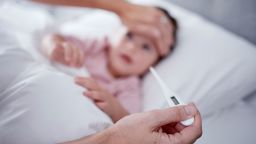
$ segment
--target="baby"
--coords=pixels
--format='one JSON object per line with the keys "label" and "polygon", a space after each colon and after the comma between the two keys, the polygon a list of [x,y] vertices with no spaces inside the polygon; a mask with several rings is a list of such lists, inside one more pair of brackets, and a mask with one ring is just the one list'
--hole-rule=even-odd
{"label": "baby", "polygon": [[[42,49],[45,55],[52,61],[74,67],[80,67],[84,66],[90,74],[91,78],[78,77],[75,79],[76,83],[86,88],[84,95],[93,100],[93,101],[98,107],[112,118],[114,123],[124,116],[132,113],[139,112],[141,108],[141,88],[140,83],[141,77],[148,71],[149,67],[154,65],[160,61],[163,57],[159,53],[155,45],[149,38],[127,31],[116,44],[109,44],[107,39],[90,41],[91,40],[81,40],[77,38],[69,36],[64,36],[57,34],[50,34],[43,38],[42,45]],[[173,49],[176,39],[177,23],[175,19],[169,15],[167,11],[160,9],[167,17],[171,25],[172,43],[169,49]]]}

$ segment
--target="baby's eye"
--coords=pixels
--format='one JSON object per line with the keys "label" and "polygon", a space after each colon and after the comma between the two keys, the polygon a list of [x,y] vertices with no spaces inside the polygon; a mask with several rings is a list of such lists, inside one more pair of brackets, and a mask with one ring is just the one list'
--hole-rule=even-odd
{"label": "baby's eye", "polygon": [[151,47],[147,44],[143,44],[142,47],[144,50],[150,51],[151,49]]}
{"label": "baby's eye", "polygon": [[128,39],[132,39],[133,38],[133,34],[130,32],[129,31],[126,35],[126,36]]}

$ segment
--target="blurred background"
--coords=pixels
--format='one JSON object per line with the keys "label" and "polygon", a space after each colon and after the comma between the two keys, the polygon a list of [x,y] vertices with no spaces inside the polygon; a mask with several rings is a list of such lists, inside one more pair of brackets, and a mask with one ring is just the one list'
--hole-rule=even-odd
{"label": "blurred background", "polygon": [[190,1],[186,0],[168,0],[166,1],[172,2],[190,10],[191,10],[199,14],[205,18],[215,23],[220,25],[225,28],[241,36],[255,44],[256,44],[256,0],[194,0]]}

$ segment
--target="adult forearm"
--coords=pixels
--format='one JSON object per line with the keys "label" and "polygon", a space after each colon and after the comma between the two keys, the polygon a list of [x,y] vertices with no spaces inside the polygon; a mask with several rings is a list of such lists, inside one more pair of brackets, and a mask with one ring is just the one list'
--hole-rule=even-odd
{"label": "adult forearm", "polygon": [[122,140],[118,138],[118,134],[116,134],[116,132],[111,129],[113,128],[109,128],[109,129],[104,130],[101,132],[94,134],[90,136],[87,136],[77,140],[61,143],[64,144],[122,144],[124,143],[119,140]]}
{"label": "adult forearm", "polygon": [[33,0],[31,1],[44,3],[46,4],[59,5],[72,6],[83,7],[98,8],[114,12],[118,14],[118,15],[124,11],[125,10],[129,9],[131,6],[131,4],[123,0]]}

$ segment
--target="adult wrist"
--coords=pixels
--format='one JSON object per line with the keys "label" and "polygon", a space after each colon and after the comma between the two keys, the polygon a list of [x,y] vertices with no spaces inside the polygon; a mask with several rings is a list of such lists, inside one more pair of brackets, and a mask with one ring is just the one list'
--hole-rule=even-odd
{"label": "adult wrist", "polygon": [[114,144],[115,140],[113,138],[112,133],[110,129],[106,129],[101,132],[94,134],[90,136],[87,136],[77,140],[65,143],[62,144]]}
{"label": "adult wrist", "polygon": [[116,8],[112,8],[114,9],[112,11],[118,15],[118,16],[122,18],[122,17],[126,15],[127,12],[131,11],[134,7],[135,5],[126,1],[122,0],[120,2],[116,4]]}
{"label": "adult wrist", "polygon": [[114,125],[104,131],[102,134],[103,134],[105,139],[104,144],[126,144],[124,139],[121,135],[121,133],[116,125]]}

